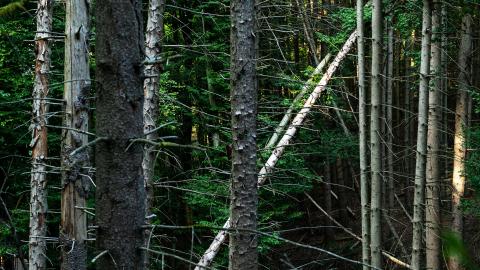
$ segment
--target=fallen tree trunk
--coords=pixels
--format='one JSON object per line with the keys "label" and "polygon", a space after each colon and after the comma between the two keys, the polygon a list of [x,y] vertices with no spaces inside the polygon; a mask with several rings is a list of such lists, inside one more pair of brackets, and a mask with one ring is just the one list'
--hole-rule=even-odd
{"label": "fallen tree trunk", "polygon": [[[332,77],[341,62],[346,56],[355,43],[357,37],[357,33],[355,30],[345,43],[329,67],[304,104],[301,110],[296,115],[292,122],[283,136],[280,140],[267,161],[260,171],[258,177],[258,187],[262,186],[265,182],[269,173],[271,173],[276,164],[291,141],[296,134],[298,129],[303,123],[307,115],[320,95],[325,89],[327,84]],[[203,255],[194,270],[200,270],[207,269],[217,254],[220,249],[221,245],[225,240],[227,236],[227,232],[230,227],[230,219],[228,219],[224,225],[222,230],[216,235],[212,243]]]}
{"label": "fallen tree trunk", "polygon": [[314,81],[315,76],[320,74],[328,62],[329,62],[332,55],[329,52],[325,57],[318,65],[312,74],[310,78],[304,85],[301,90],[294,99],[291,104],[284,116],[275,130],[272,136],[265,147],[265,149],[269,149],[273,147],[277,144],[279,138],[282,133],[291,119],[294,110],[296,105],[300,100],[304,97],[308,90],[315,86]]}

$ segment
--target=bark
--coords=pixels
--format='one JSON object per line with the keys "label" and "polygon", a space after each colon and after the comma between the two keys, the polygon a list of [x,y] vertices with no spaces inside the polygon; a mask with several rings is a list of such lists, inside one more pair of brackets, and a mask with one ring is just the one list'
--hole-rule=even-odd
{"label": "bark", "polygon": [[[357,0],[356,4],[357,24],[357,28],[358,38],[357,43],[358,65],[358,78],[359,100],[359,148],[360,170],[360,184],[362,236],[362,262],[365,264],[370,264],[370,238],[369,199],[368,176],[368,159],[367,136],[367,104],[365,74],[365,48],[364,25],[363,12],[364,14],[364,5],[363,0]],[[369,270],[369,267],[364,265],[362,270]]]}
{"label": "bark", "polygon": [[30,145],[32,148],[31,191],[30,203],[29,244],[29,270],[46,269],[46,239],[45,239],[47,228],[46,220],[47,206],[47,167],[46,161],[48,149],[47,144],[47,119],[48,107],[45,100],[48,96],[49,88],[50,58],[51,54],[50,41],[50,35],[52,28],[52,2],[49,0],[38,0],[37,4],[35,46],[35,72],[34,87],[32,95],[33,100],[32,113],[32,122],[30,127],[32,130],[32,140]]}
{"label": "bark", "polygon": [[415,182],[414,193],[413,233],[412,248],[412,258],[411,265],[414,270],[422,269],[423,233],[424,220],[423,209],[425,202],[425,184],[426,166],[427,144],[427,133],[429,84],[430,49],[431,37],[430,33],[431,29],[431,5],[430,0],[424,0],[423,3],[421,56],[418,113],[417,145],[416,152]]}
{"label": "bark", "polygon": [[[465,130],[468,124],[467,119],[468,90],[471,76],[470,72],[469,61],[472,51],[472,18],[470,14],[465,14],[462,20],[462,34],[458,62],[459,70],[458,82],[459,80],[455,114],[454,154],[452,185],[452,223],[451,228],[458,236],[462,238],[463,230],[463,216],[461,208],[461,200],[464,194],[466,177],[465,176],[465,160],[467,151],[466,147]],[[448,264],[450,270],[456,270],[463,269],[459,260],[455,257],[450,257]]]}
{"label": "bark", "polygon": [[[326,88],[327,84],[342,61],[353,46],[356,40],[357,33],[355,30],[345,43],[325,73],[320,81],[314,89],[300,111],[296,116],[279,142],[269,158],[260,171],[258,177],[258,186],[261,187],[267,179],[268,174],[272,172],[276,164],[288,145],[295,136],[298,129],[303,123],[306,117],[310,111],[313,105],[320,95]],[[200,270],[207,269],[217,254],[222,244],[225,240],[227,235],[226,230],[230,228],[230,219],[223,225],[223,229],[215,237],[209,248],[205,251],[195,269],[196,270]]]}
{"label": "bark", "polygon": [[425,221],[426,227],[426,269],[441,269],[440,260],[441,247],[440,238],[440,168],[439,160],[440,144],[440,122],[442,110],[441,97],[441,76],[442,72],[441,65],[441,45],[440,41],[441,25],[440,19],[441,5],[440,1],[434,1],[432,7],[432,37],[430,67],[430,72],[431,76],[430,83],[428,119],[427,149],[426,178],[426,193],[425,197],[426,203]]}
{"label": "bark", "polygon": [[144,269],[144,254],[140,248],[144,245],[144,233],[142,227],[145,222],[145,192],[142,166],[143,152],[142,145],[135,143],[130,145],[132,139],[143,137],[143,69],[142,65],[144,44],[141,7],[141,1],[101,1],[96,3],[96,59],[97,63],[96,78],[97,82],[96,119],[97,136],[106,138],[96,144],[96,177],[97,181],[96,198],[96,221],[97,225],[96,248],[98,253],[104,252],[97,260],[97,269]]}
{"label": "bark", "polygon": [[256,50],[255,34],[256,15],[255,0],[236,0],[231,2],[231,80],[231,106],[232,135],[233,139],[232,146],[232,176],[230,189],[230,215],[232,232],[229,233],[230,240],[229,245],[229,270],[254,270],[258,268],[257,236],[255,232],[257,225],[257,209],[258,201],[256,163],[256,119],[257,107]]}
{"label": "bark", "polygon": [[267,150],[275,146],[282,133],[285,129],[290,120],[293,115],[294,110],[298,104],[308,91],[314,87],[314,80],[315,76],[321,74],[324,68],[331,58],[331,54],[327,54],[323,60],[318,65],[312,74],[310,78],[304,85],[301,90],[294,99],[291,104],[284,116],[275,130],[272,136],[265,147]]}
{"label": "bark", "polygon": [[[146,139],[153,141],[158,139],[158,133],[153,131],[156,127],[156,122],[159,116],[159,109],[158,105],[159,101],[160,75],[162,67],[160,62],[161,44],[163,36],[163,22],[164,0],[150,0],[149,3],[146,32],[145,33],[145,79],[143,82],[144,100],[143,115],[143,130],[146,135]],[[152,204],[154,195],[153,192],[153,182],[155,163],[155,156],[154,147],[149,145],[145,145],[142,165],[144,177],[144,184],[146,191],[147,198],[145,204],[146,216],[150,215],[150,208]],[[145,246],[149,248],[148,236],[151,230],[145,230],[146,241]],[[145,256],[145,268],[149,269],[149,258],[148,253]]]}
{"label": "bark", "polygon": [[60,238],[62,246],[62,269],[86,269],[87,252],[85,240],[87,239],[87,217],[84,210],[89,184],[89,172],[85,169],[89,163],[89,158],[87,148],[82,151],[76,151],[72,156],[72,152],[88,143],[88,135],[77,131],[88,131],[89,106],[88,101],[91,86],[88,59],[89,15],[89,3],[85,0],[72,0],[66,1],[65,50],[65,64],[64,107],[65,111],[64,126],[70,128],[63,130],[62,138],[62,186]]}
{"label": "bark", "polygon": [[372,6],[372,54],[371,87],[371,111],[370,134],[371,164],[371,222],[370,231],[371,265],[378,268],[382,268],[381,250],[382,234],[381,218],[382,186],[382,145],[380,136],[381,132],[381,117],[382,107],[381,103],[382,97],[382,83],[381,78],[382,68],[381,64],[382,60],[382,26],[383,22],[382,13],[382,0],[374,0]]}

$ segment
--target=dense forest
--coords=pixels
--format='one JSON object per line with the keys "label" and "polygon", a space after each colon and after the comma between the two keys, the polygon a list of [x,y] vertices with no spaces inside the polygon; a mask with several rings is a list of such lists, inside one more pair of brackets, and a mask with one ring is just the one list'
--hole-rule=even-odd
{"label": "dense forest", "polygon": [[219,269],[242,270],[269,269],[383,269],[480,270],[480,142],[480,2],[476,0],[274,0],[266,1],[244,0],[115,0],[0,0],[0,269],[24,270],[149,269]]}

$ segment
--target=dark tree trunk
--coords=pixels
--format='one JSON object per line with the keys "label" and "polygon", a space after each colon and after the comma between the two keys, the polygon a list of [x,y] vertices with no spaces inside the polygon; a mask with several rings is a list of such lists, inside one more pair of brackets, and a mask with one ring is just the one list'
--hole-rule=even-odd
{"label": "dark tree trunk", "polygon": [[143,252],[140,248],[144,245],[142,226],[145,221],[145,192],[142,168],[142,145],[137,143],[130,145],[132,139],[143,137],[143,70],[142,66],[144,41],[141,8],[141,1],[99,1],[96,5],[97,30],[96,43],[96,49],[97,71],[96,130],[99,137],[106,137],[96,146],[96,175],[97,179],[96,202],[96,221],[98,226],[96,240],[97,253],[106,252],[97,259],[97,269],[143,269]]}
{"label": "dark tree trunk", "polygon": [[230,208],[231,224],[232,231],[230,237],[229,270],[253,270],[257,269],[257,235],[251,231],[256,230],[257,220],[257,205],[258,201],[257,188],[256,147],[256,102],[257,98],[255,34],[255,0],[234,0],[231,4],[231,97],[232,136],[233,138],[232,163],[231,198]]}

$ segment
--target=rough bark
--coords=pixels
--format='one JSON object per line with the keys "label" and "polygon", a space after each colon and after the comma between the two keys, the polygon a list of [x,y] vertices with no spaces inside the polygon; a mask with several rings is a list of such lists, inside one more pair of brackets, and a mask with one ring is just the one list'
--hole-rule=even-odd
{"label": "rough bark", "polygon": [[144,44],[141,7],[141,1],[98,1],[96,5],[96,58],[97,64],[96,77],[97,85],[96,114],[96,130],[98,136],[107,138],[96,144],[96,177],[97,181],[96,198],[96,219],[97,225],[96,248],[98,253],[104,252],[97,260],[97,269],[144,269],[144,254],[140,248],[144,245],[144,235],[142,227],[145,222],[145,192],[142,166],[143,152],[142,145],[135,143],[130,145],[132,139],[143,137],[143,69],[142,65]]}
{"label": "rough bark", "polygon": [[[364,14],[364,5],[363,0],[357,0],[356,4],[357,24],[357,31],[358,35],[357,42],[358,66],[358,78],[359,100],[359,148],[360,170],[360,187],[362,236],[362,262],[365,264],[370,264],[370,231],[369,206],[368,169],[367,127],[367,105],[365,74],[365,48],[364,25],[363,12]],[[364,265],[362,270],[369,270],[369,267]]]}
{"label": "rough bark", "polygon": [[62,247],[62,269],[86,269],[87,251],[85,241],[87,237],[87,219],[85,211],[86,201],[90,181],[88,169],[83,168],[88,166],[89,158],[87,149],[70,154],[77,149],[88,143],[88,135],[77,131],[88,131],[88,113],[89,107],[88,100],[91,86],[88,59],[89,17],[89,3],[85,0],[71,0],[66,2],[65,45],[65,62],[64,107],[65,111],[64,124],[68,129],[63,130],[62,139],[62,188],[61,211],[60,240]]}
{"label": "rough bark", "polygon": [[[451,228],[458,236],[462,238],[463,232],[463,214],[461,208],[461,200],[464,194],[466,177],[465,176],[465,160],[467,151],[465,137],[465,129],[468,125],[467,118],[468,91],[471,74],[470,73],[469,61],[472,51],[472,18],[470,14],[465,14],[462,20],[462,34],[458,62],[459,72],[458,79],[459,83],[458,88],[455,115],[454,153],[452,185],[452,223]],[[450,270],[458,270],[463,269],[459,260],[455,257],[450,257],[448,264]]]}
{"label": "rough bark", "polygon": [[230,190],[230,211],[231,227],[229,247],[229,270],[254,270],[258,268],[257,236],[255,232],[257,225],[257,206],[258,202],[257,187],[256,156],[256,127],[257,99],[255,31],[256,15],[255,0],[236,0],[231,3],[231,82],[231,107],[232,135],[233,139],[232,146],[232,176]]}
{"label": "rough bark", "polygon": [[46,161],[48,149],[47,144],[47,119],[48,107],[46,103],[46,99],[49,91],[49,81],[51,48],[49,39],[52,28],[52,2],[49,0],[38,0],[37,4],[35,46],[35,71],[34,88],[32,94],[33,101],[32,112],[32,122],[30,127],[32,130],[32,140],[30,145],[32,148],[32,157],[31,180],[30,184],[31,190],[30,204],[29,243],[29,270],[46,269],[46,239],[45,239],[47,228],[46,220],[47,208],[47,172]]}
{"label": "rough bark", "polygon": [[378,268],[382,268],[381,248],[382,236],[381,216],[382,188],[382,145],[380,136],[381,132],[382,92],[382,83],[381,78],[382,68],[381,64],[382,54],[382,26],[383,22],[382,13],[382,0],[374,0],[372,3],[372,43],[371,92],[371,109],[370,132],[371,166],[371,222],[370,231],[371,265]]}
{"label": "rough bark", "polygon": [[427,151],[426,172],[425,217],[426,233],[426,269],[441,269],[440,258],[441,250],[440,233],[440,166],[439,162],[440,142],[440,123],[442,110],[441,95],[441,77],[442,73],[441,64],[441,45],[440,41],[441,25],[440,19],[441,5],[440,1],[434,1],[432,7],[432,37],[430,67],[430,84],[428,118]]}
{"label": "rough bark", "polygon": [[[262,186],[267,179],[268,174],[272,172],[276,164],[288,145],[295,136],[298,129],[303,123],[306,117],[310,111],[313,105],[320,95],[326,88],[327,84],[342,61],[353,46],[356,40],[357,33],[355,30],[345,43],[325,73],[304,104],[301,110],[297,114],[269,158],[260,171],[258,177],[258,187]],[[217,254],[222,244],[225,240],[227,235],[226,230],[230,228],[230,219],[228,219],[224,225],[222,230],[217,234],[209,247],[202,256],[195,269],[196,270],[202,270],[207,268],[211,263]]]}
{"label": "rough bark", "polygon": [[419,98],[418,109],[418,120],[417,139],[416,156],[415,179],[413,213],[413,223],[412,258],[411,265],[414,270],[418,270],[422,269],[423,234],[424,220],[423,210],[425,202],[425,186],[427,143],[427,134],[429,83],[431,34],[431,5],[430,0],[423,0],[422,29],[421,55],[420,72]]}
{"label": "rough bark", "polygon": [[[164,0],[149,0],[147,23],[145,37],[145,78],[143,84],[144,97],[143,118],[143,130],[146,135],[145,138],[152,141],[158,139],[158,133],[153,130],[156,128],[156,122],[159,116],[159,109],[158,105],[159,101],[160,75],[162,69],[160,56],[161,50],[161,43],[163,35],[163,22]],[[146,216],[150,215],[150,208],[152,204],[153,196],[153,182],[155,163],[155,156],[154,147],[150,145],[145,145],[142,165],[144,177],[144,184],[147,196],[145,204]],[[149,248],[148,236],[151,230],[145,230],[146,241],[145,246]],[[145,256],[145,268],[149,269],[149,258],[148,253]]]}

